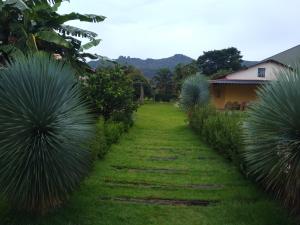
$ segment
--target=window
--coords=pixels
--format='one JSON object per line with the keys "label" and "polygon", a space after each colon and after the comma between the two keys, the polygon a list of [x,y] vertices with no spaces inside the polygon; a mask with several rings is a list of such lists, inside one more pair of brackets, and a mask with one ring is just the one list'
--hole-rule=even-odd
{"label": "window", "polygon": [[265,77],[265,73],[266,69],[264,68],[258,68],[258,77],[264,78]]}

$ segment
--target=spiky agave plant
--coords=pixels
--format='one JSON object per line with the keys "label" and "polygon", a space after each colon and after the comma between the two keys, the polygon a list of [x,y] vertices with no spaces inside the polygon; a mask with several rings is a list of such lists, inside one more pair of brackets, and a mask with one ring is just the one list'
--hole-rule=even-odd
{"label": "spiky agave plant", "polygon": [[18,58],[4,69],[0,69],[0,190],[15,209],[38,213],[45,213],[48,209],[57,207],[66,200],[82,179],[87,173],[90,163],[89,152],[83,147],[83,143],[89,138],[93,131],[92,120],[89,115],[71,68],[67,65],[52,59],[46,55],[36,54],[31,56]]}
{"label": "spiky agave plant", "polygon": [[283,199],[285,204],[295,210],[299,210],[300,202],[300,108],[300,68],[299,66],[294,70],[285,69],[277,73],[278,80],[261,87],[258,92],[259,100],[251,106],[248,113],[249,117],[245,125],[245,135],[247,146],[244,156],[248,166],[249,172],[268,190],[274,194],[279,198]]}
{"label": "spiky agave plant", "polygon": [[208,103],[209,99],[209,84],[205,77],[204,76],[200,74],[196,74],[187,78],[184,82],[182,86],[180,98],[180,102],[179,102],[182,109],[186,111],[190,111],[192,109],[196,106],[200,106],[205,104]]}

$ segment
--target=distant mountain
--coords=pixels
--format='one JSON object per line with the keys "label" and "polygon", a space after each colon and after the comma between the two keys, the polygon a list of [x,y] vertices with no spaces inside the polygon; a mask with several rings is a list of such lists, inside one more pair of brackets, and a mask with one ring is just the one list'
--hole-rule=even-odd
{"label": "distant mountain", "polygon": [[[187,56],[181,54],[177,54],[175,55],[171,57],[160,59],[146,59],[144,60],[139,58],[135,58],[120,56],[118,59],[114,60],[118,63],[122,65],[131,65],[139,69],[143,72],[146,77],[151,78],[156,75],[156,73],[159,69],[164,68],[168,68],[173,71],[177,64],[188,64],[195,60]],[[102,59],[97,61],[93,61],[89,62],[89,65],[94,68],[100,67],[108,64],[104,63]]]}
{"label": "distant mountain", "polygon": [[[156,75],[157,71],[162,68],[168,68],[173,71],[177,64],[188,64],[195,60],[187,56],[181,54],[177,54],[175,55],[171,57],[159,59],[150,59],[152,58],[146,59],[134,58],[121,56],[117,59],[112,61],[117,62],[122,65],[131,65],[141,70],[146,77],[151,78]],[[113,62],[111,61],[108,61],[104,59],[100,59],[96,61],[91,61],[90,60],[89,65],[93,68],[103,67],[113,65]],[[259,62],[257,61],[249,61],[243,60],[242,65],[244,67],[249,67]]]}

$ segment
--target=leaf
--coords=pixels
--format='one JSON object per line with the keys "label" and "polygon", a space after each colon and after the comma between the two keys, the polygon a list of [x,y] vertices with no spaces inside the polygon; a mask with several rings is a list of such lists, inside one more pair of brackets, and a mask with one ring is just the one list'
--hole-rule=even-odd
{"label": "leaf", "polygon": [[62,0],[58,1],[56,1],[52,7],[52,9],[55,13],[61,5],[61,3],[64,1]]}
{"label": "leaf", "polygon": [[6,0],[4,5],[12,5],[17,8],[21,11],[25,11],[25,10],[29,9],[29,8],[24,1],[20,0]]}
{"label": "leaf", "polygon": [[86,30],[79,28],[68,25],[61,25],[57,30],[64,35],[69,35],[79,37],[85,38],[89,38],[91,40],[98,36],[97,34],[91,31]]}
{"label": "leaf", "polygon": [[71,44],[62,37],[57,33],[53,31],[41,31],[35,34],[36,38],[40,39],[47,42],[56,44],[57,45],[67,48],[71,48]]}
{"label": "leaf", "polygon": [[80,51],[87,50],[98,45],[100,43],[101,39],[95,39],[81,46]]}
{"label": "leaf", "polygon": [[55,19],[54,18],[54,23],[57,23],[62,24],[69,21],[74,20],[79,20],[85,22],[89,22],[98,23],[103,21],[107,18],[106,17],[92,14],[81,14],[73,12],[72,13],[61,15]]}
{"label": "leaf", "polygon": [[0,52],[4,52],[5,53],[11,58],[13,58],[23,56],[23,52],[18,48],[12,45],[1,45],[0,48]]}
{"label": "leaf", "polygon": [[100,57],[96,54],[86,53],[82,53],[78,55],[82,58],[86,58],[86,57],[91,59],[95,59],[94,60],[99,58]]}

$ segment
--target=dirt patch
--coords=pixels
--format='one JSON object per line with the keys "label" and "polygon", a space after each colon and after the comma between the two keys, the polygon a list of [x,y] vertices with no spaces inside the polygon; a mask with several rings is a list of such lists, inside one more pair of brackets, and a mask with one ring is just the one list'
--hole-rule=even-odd
{"label": "dirt patch", "polygon": [[175,190],[180,189],[199,190],[220,190],[224,188],[224,186],[223,185],[215,184],[201,184],[183,185],[163,184],[156,184],[144,182],[137,182],[131,181],[133,182],[125,181],[119,181],[105,180],[105,184],[109,186],[116,187],[126,187],[139,188],[158,189]]}
{"label": "dirt patch", "polygon": [[100,197],[99,199],[102,201],[113,201],[129,203],[142,204],[162,205],[174,205],[194,206],[208,206],[208,205],[217,203],[219,201],[199,200],[191,200],[173,199],[153,198],[140,198],[122,197]]}
{"label": "dirt patch", "polygon": [[190,171],[186,170],[173,169],[159,168],[140,168],[136,167],[120,166],[115,165],[111,166],[115,169],[120,170],[126,170],[130,172],[137,172],[152,173],[169,174],[186,174]]}

